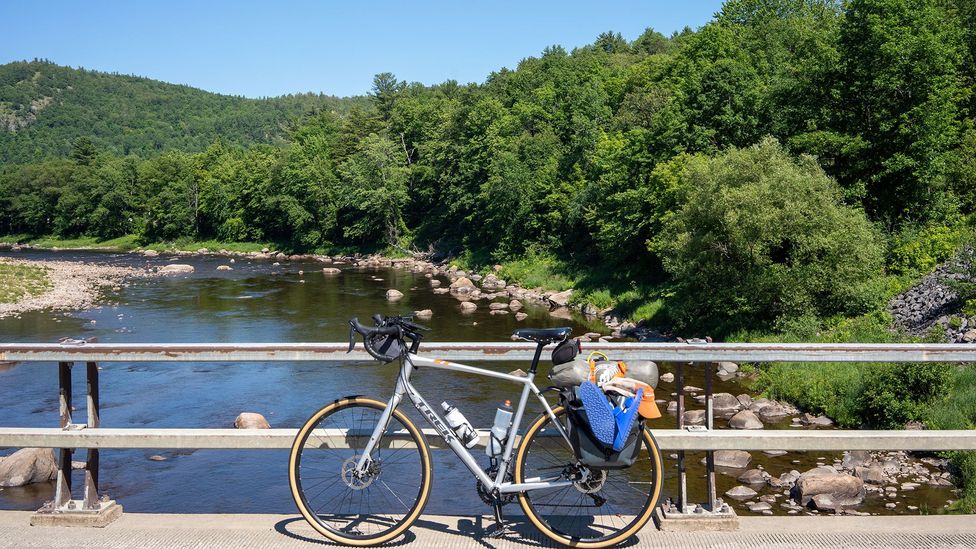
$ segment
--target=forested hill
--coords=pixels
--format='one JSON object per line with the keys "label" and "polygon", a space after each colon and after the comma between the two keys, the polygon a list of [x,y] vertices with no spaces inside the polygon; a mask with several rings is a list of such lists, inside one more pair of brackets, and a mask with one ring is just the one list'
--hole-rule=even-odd
{"label": "forested hill", "polygon": [[308,112],[319,110],[347,111],[352,105],[365,103],[365,98],[340,98],[317,94],[303,94],[264,99],[252,99],[217,94],[193,88],[130,75],[113,74],[61,66],[41,60],[0,64],[0,162],[33,162],[46,157],[68,155],[74,138],[89,137],[99,149],[127,155],[149,156],[165,150],[202,151],[218,137],[229,144],[280,143],[285,129]]}

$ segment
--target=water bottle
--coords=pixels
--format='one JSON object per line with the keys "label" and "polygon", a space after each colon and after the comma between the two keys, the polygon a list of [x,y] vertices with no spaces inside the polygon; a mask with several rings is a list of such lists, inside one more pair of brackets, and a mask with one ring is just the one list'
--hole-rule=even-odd
{"label": "water bottle", "polygon": [[466,447],[471,448],[478,444],[480,436],[470,423],[457,408],[445,401],[441,405],[445,415],[445,419],[448,424],[454,431]]}
{"label": "water bottle", "polygon": [[493,424],[490,430],[490,436],[486,446],[486,455],[493,458],[498,456],[503,452],[504,446],[512,421],[513,412],[511,406],[511,402],[506,400],[503,406],[497,408]]}

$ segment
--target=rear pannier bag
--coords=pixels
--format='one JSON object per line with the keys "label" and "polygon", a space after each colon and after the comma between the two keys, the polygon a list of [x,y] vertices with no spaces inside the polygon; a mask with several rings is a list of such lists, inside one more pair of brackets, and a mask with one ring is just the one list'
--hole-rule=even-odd
{"label": "rear pannier bag", "polygon": [[561,402],[567,409],[567,429],[576,457],[585,465],[598,469],[618,469],[630,467],[638,458],[643,439],[642,434],[644,426],[643,420],[635,421],[632,429],[622,450],[618,452],[600,442],[589,427],[589,423],[583,404],[579,398],[579,387],[565,389],[560,393]]}

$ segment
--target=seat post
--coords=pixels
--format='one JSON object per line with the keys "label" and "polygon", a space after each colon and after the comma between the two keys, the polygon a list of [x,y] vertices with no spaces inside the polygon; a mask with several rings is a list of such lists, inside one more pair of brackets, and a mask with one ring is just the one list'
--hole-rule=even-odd
{"label": "seat post", "polygon": [[546,344],[545,342],[540,341],[537,342],[537,346],[532,363],[529,370],[529,374],[535,374],[543,349]]}

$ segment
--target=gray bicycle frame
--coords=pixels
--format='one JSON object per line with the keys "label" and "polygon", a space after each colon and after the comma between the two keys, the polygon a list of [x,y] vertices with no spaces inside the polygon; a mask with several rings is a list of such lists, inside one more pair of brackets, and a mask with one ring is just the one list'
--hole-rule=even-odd
{"label": "gray bicycle frame", "polygon": [[[490,492],[514,493],[538,489],[564,487],[575,483],[571,480],[559,480],[559,474],[550,479],[537,478],[527,479],[520,484],[504,480],[510,465],[516,437],[530,394],[535,395],[567,444],[571,444],[568,434],[537,387],[534,383],[534,371],[523,377],[441,360],[432,359],[415,354],[407,354],[402,362],[395,390],[371,435],[357,464],[357,471],[365,471],[373,449],[379,442],[387,428],[393,413],[405,394],[425,419],[437,432],[471,472]],[[509,428],[496,478],[490,478],[456,434],[427,402],[409,381],[415,366],[421,366],[495,378],[521,384],[523,388]]]}

